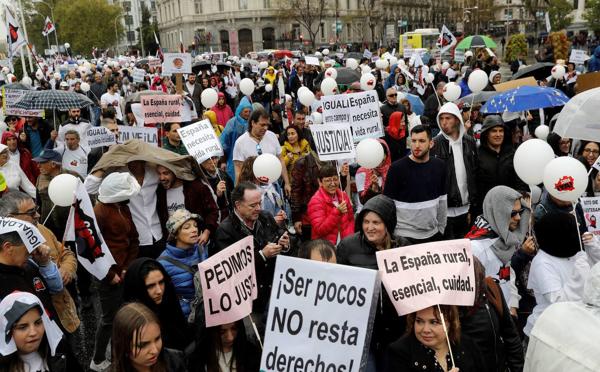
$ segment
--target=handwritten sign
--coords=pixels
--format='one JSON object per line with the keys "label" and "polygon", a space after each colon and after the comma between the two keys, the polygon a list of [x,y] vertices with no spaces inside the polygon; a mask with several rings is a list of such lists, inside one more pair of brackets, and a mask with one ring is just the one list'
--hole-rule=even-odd
{"label": "handwritten sign", "polygon": [[265,341],[261,361],[260,371],[282,371],[286,370],[309,371],[341,371],[352,372],[363,371],[366,366],[372,326],[372,315],[375,310],[380,288],[376,270],[339,265],[283,256],[277,258],[266,327]]}
{"label": "handwritten sign", "polygon": [[119,143],[123,143],[131,139],[138,139],[144,142],[154,146],[158,146],[158,132],[157,128],[147,127],[141,127],[123,126],[119,126]]}
{"label": "handwritten sign", "polygon": [[252,301],[257,298],[257,288],[254,261],[254,245],[252,236],[248,236],[212,256],[198,265],[199,269],[205,310],[206,326],[210,327],[234,322],[252,313]]}
{"label": "handwritten sign", "polygon": [[310,129],[312,133],[319,159],[323,161],[328,160],[346,159],[355,157],[355,150],[350,127],[346,124],[322,124],[318,125],[311,125]]}
{"label": "handwritten sign", "polygon": [[191,66],[192,64],[192,59],[191,54],[187,53],[164,53],[164,59],[162,65],[162,73],[166,75],[176,74],[178,73],[187,74],[192,72]]}
{"label": "handwritten sign", "polygon": [[181,113],[181,106],[182,97],[179,95],[147,95],[145,96],[141,96],[141,100],[143,120],[144,124],[175,122],[182,122]]}
{"label": "handwritten sign", "polygon": [[202,120],[202,121],[177,129],[181,139],[189,154],[193,156],[199,164],[214,156],[223,156],[224,153],[221,146],[220,141],[215,132],[209,120]]}
{"label": "handwritten sign", "polygon": [[374,90],[350,94],[323,96],[321,100],[323,119],[323,124],[344,123],[350,123],[354,142],[358,142],[365,138],[378,138],[383,136],[383,127],[380,112],[379,102],[377,94]]}
{"label": "handwritten sign", "polygon": [[399,315],[405,315],[438,304],[472,306],[475,298],[475,283],[471,242],[467,239],[460,239],[433,243],[420,244],[382,251],[376,253],[378,267],[381,275],[383,284]]}

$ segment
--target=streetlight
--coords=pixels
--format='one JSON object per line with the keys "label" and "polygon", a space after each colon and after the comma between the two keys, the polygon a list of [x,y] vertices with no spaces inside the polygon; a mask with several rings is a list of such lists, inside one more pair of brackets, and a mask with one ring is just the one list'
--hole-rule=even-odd
{"label": "streetlight", "polygon": [[53,7],[49,4],[44,1],[40,0],[37,0],[38,3],[46,5],[50,10],[51,16],[51,20],[54,26],[55,40],[57,48],[58,48],[59,44],[58,42],[57,31],[55,20],[53,13]]}

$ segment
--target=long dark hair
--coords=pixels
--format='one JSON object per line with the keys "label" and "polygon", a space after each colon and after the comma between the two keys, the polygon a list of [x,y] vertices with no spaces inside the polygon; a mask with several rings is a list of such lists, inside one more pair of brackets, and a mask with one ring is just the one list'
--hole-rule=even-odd
{"label": "long dark hair", "polygon": [[[155,313],[141,303],[134,302],[124,305],[117,313],[113,321],[113,329],[111,342],[112,346],[112,358],[111,371],[116,372],[134,372],[135,370],[131,364],[130,356],[134,351],[133,345],[136,345],[141,334],[142,328],[150,324],[155,323],[161,325]],[[157,363],[150,369],[154,372],[168,372],[164,358],[164,346],[158,357]]]}

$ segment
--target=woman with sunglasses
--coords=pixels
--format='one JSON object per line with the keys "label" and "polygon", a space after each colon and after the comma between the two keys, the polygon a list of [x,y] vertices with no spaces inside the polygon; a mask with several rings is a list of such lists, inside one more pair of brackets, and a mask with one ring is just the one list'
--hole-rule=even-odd
{"label": "woman with sunglasses", "polygon": [[496,186],[489,191],[483,200],[483,214],[478,216],[466,238],[471,239],[472,254],[479,259],[485,268],[485,275],[490,276],[498,281],[513,316],[517,315],[516,311],[519,306],[519,298],[515,282],[516,275],[511,265],[511,258],[520,248],[529,252],[535,252],[533,237],[525,238],[529,229],[530,210],[526,207],[529,203],[523,199],[521,193],[507,186]]}

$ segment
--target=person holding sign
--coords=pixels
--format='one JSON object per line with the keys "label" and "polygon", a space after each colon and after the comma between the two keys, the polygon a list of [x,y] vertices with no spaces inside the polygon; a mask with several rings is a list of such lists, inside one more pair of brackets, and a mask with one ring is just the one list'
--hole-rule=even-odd
{"label": "person holding sign", "polygon": [[[476,372],[486,371],[485,366],[477,347],[469,338],[461,335],[457,306],[439,305],[420,310],[407,316],[407,334],[389,346],[387,354],[387,360],[385,372],[411,371]],[[442,323],[442,316],[445,322],[445,328]],[[451,344],[452,350],[448,349]]]}
{"label": "person holding sign", "polygon": [[312,239],[325,239],[336,245],[343,239],[353,233],[354,223],[354,219],[352,205],[348,196],[345,192],[340,189],[340,182],[337,170],[334,166],[326,165],[319,169],[319,182],[320,186],[309,202],[307,211],[309,220],[312,227]]}

